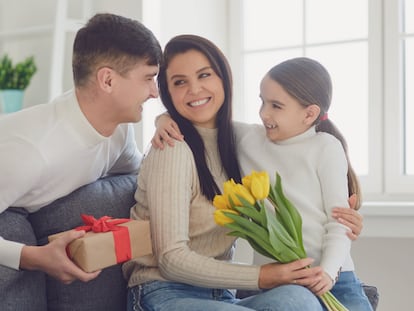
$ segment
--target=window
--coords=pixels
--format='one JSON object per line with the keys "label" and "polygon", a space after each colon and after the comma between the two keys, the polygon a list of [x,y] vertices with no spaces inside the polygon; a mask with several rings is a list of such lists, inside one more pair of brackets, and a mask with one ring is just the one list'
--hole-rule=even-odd
{"label": "window", "polygon": [[232,47],[233,72],[235,76],[236,119],[248,122],[260,122],[258,111],[260,106],[259,93],[259,83],[264,74],[273,66],[286,59],[301,56],[311,57],[321,62],[330,72],[333,82],[333,99],[329,116],[345,136],[348,142],[351,161],[361,180],[365,200],[414,200],[414,124],[411,120],[414,112],[414,0],[329,0],[293,0],[289,1],[275,0],[242,0],[231,1],[232,23],[239,24],[231,29]]}
{"label": "window", "polygon": [[405,107],[404,111],[405,115],[404,123],[405,127],[405,174],[414,175],[414,122],[411,120],[414,115],[414,91],[413,87],[414,83],[414,0],[405,0],[403,4],[401,13],[403,17],[401,36],[403,51],[404,82],[403,87],[404,91],[403,95]]}

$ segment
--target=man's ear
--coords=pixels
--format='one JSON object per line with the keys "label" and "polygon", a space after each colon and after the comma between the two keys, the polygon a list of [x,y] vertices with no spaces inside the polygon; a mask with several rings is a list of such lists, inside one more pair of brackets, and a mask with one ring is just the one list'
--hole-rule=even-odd
{"label": "man's ear", "polygon": [[318,105],[314,104],[313,104],[306,107],[306,116],[304,121],[306,125],[311,125],[316,121],[319,116],[320,112],[320,108]]}
{"label": "man's ear", "polygon": [[96,75],[97,81],[99,88],[108,93],[112,91],[113,77],[114,77],[113,72],[113,70],[107,67],[103,67],[98,70]]}

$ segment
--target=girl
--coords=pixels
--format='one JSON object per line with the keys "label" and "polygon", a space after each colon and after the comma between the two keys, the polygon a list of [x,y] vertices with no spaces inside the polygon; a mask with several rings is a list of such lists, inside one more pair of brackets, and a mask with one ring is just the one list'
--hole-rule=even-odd
{"label": "girl", "polygon": [[[238,152],[241,166],[244,172],[255,170],[265,170],[270,173],[277,171],[281,176],[285,194],[299,210],[303,219],[303,237],[308,256],[315,259],[315,264],[321,266],[324,272],[322,280],[309,287],[315,294],[320,295],[329,290],[350,310],[372,310],[370,303],[365,295],[361,284],[354,274],[354,266],[350,253],[350,241],[346,235],[347,228],[331,217],[333,206],[346,206],[348,196],[354,193],[360,198],[360,189],[356,175],[350,164],[345,140],[339,131],[329,119],[327,114],[331,103],[332,93],[332,85],[330,75],[320,63],[308,58],[293,58],[273,67],[261,81],[260,92],[262,103],[260,110],[260,116],[264,126],[249,126],[242,124],[236,124],[236,133]],[[359,199],[356,208],[360,206]]]}

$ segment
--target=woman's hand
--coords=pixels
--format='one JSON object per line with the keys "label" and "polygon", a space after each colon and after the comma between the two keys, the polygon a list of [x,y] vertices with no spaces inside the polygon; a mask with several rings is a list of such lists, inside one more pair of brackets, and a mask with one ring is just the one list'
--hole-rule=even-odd
{"label": "woman's hand", "polygon": [[296,284],[308,287],[316,284],[321,281],[324,275],[323,269],[320,267],[312,267],[308,268],[314,260],[310,258],[305,258],[289,263],[284,264],[278,263],[271,263],[260,266],[259,284],[258,284],[261,289],[269,289],[277,286],[289,284]]}
{"label": "woman's hand", "polygon": [[346,226],[352,230],[347,232],[348,237],[352,240],[356,240],[360,234],[362,230],[363,226],[363,217],[359,212],[355,210],[355,207],[357,199],[354,193],[348,200],[350,208],[342,207],[337,207],[332,210],[332,217],[336,219],[340,223]]}
{"label": "woman's hand", "polygon": [[184,137],[181,133],[179,128],[176,122],[171,118],[169,114],[163,113],[156,118],[155,122],[156,130],[152,139],[151,143],[154,148],[158,148],[162,150],[164,146],[163,140],[170,146],[174,146],[174,139],[182,141]]}

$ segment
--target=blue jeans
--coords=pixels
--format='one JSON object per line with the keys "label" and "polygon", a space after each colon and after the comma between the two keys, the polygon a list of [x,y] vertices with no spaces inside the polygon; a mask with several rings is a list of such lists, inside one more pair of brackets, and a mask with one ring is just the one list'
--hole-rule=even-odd
{"label": "blue jeans", "polygon": [[360,280],[356,277],[355,273],[351,271],[341,272],[340,276],[334,287],[331,290],[332,294],[345,306],[350,310],[355,311],[373,311],[372,307],[365,293]]}
{"label": "blue jeans", "polygon": [[198,287],[181,283],[155,281],[129,288],[128,290],[127,311],[172,311],[176,310],[183,311],[240,311],[247,310],[274,311],[322,311],[322,308],[317,298],[307,289],[303,287],[295,285],[287,285],[278,287],[241,300],[236,298],[231,291],[224,289],[215,289]]}

